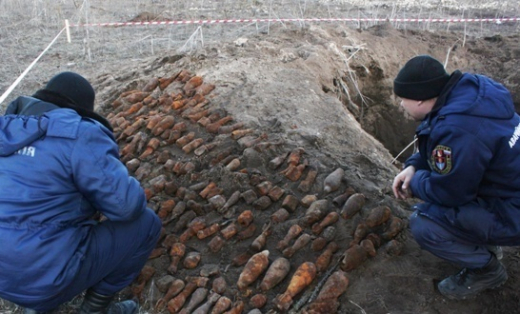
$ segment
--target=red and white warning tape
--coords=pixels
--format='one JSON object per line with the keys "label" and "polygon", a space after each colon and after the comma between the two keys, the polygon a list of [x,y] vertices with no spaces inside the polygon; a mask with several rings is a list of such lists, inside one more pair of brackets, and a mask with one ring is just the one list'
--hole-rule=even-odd
{"label": "red and white warning tape", "polygon": [[186,20],[164,21],[149,21],[127,22],[96,23],[82,24],[71,24],[70,27],[90,27],[99,26],[103,27],[118,26],[133,26],[156,25],[170,25],[193,24],[197,24],[201,25],[208,24],[245,23],[285,22],[369,22],[406,22],[429,23],[457,23],[490,22],[498,24],[509,22],[519,22],[520,18],[469,18],[465,19],[449,18],[433,18],[429,19],[417,18],[396,18],[392,19],[376,18],[287,18],[283,19],[229,19],[207,20]]}

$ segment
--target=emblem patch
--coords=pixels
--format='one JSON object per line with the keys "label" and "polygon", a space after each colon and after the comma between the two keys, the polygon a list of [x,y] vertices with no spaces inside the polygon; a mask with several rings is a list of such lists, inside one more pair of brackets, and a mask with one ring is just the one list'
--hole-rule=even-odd
{"label": "emblem patch", "polygon": [[436,172],[442,174],[446,174],[450,172],[452,168],[452,153],[451,148],[443,145],[439,145],[432,151],[431,158],[431,164]]}

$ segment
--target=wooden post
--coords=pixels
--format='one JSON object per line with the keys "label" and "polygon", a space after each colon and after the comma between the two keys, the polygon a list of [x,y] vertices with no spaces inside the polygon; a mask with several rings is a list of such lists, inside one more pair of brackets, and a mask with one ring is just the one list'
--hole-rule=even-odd
{"label": "wooden post", "polygon": [[70,25],[68,19],[66,19],[65,22],[66,34],[67,38],[67,42],[70,43],[71,43],[70,29]]}

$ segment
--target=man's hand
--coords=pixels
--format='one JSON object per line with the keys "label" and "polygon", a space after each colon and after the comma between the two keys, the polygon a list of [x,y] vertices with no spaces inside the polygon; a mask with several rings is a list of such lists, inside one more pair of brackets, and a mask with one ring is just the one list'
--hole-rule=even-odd
{"label": "man's hand", "polygon": [[396,198],[401,199],[405,199],[413,197],[411,190],[409,189],[409,185],[415,173],[415,168],[412,166],[408,166],[395,177],[392,185],[392,189]]}

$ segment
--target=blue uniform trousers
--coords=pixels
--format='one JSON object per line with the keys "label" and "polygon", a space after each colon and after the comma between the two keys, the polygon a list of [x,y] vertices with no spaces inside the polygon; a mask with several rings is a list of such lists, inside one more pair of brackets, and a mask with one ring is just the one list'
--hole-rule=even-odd
{"label": "blue uniform trousers", "polygon": [[93,227],[90,244],[87,250],[80,270],[72,284],[61,293],[57,294],[55,298],[47,301],[43,304],[37,304],[27,307],[39,311],[48,311],[56,308],[61,304],[67,302],[90,287],[94,292],[104,295],[114,295],[130,284],[139,274],[156,245],[160,235],[162,226],[160,219],[152,210],[147,209],[137,220],[126,222],[105,221]]}
{"label": "blue uniform trousers", "polygon": [[427,251],[438,257],[451,262],[459,266],[472,269],[476,268],[480,268],[486,265],[491,258],[492,254],[485,246],[472,243],[457,236],[434,221],[423,215],[417,210],[410,217],[410,229],[415,239],[422,249]]}

